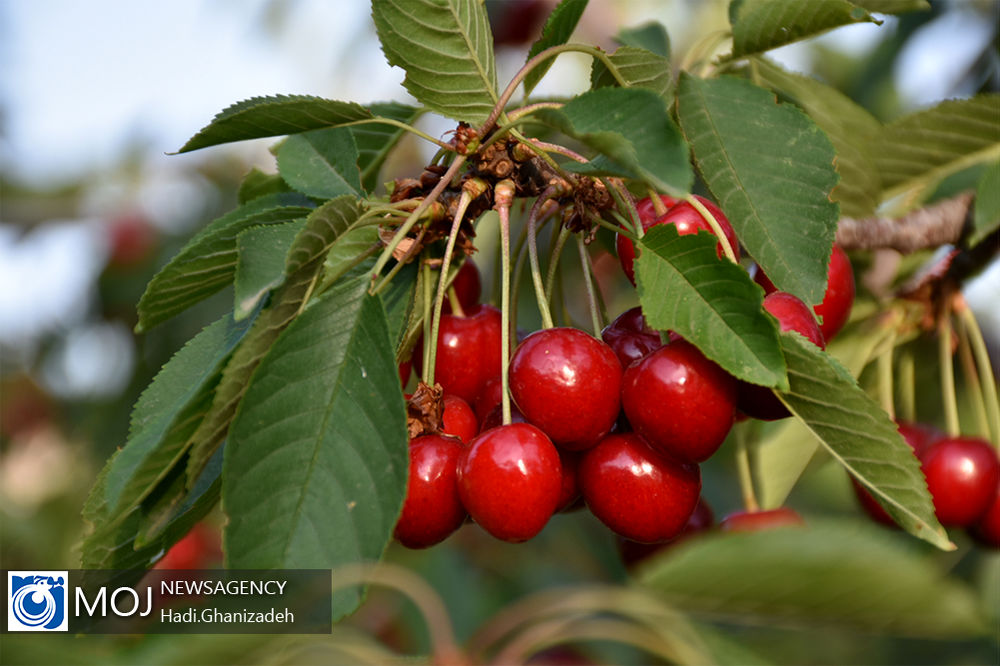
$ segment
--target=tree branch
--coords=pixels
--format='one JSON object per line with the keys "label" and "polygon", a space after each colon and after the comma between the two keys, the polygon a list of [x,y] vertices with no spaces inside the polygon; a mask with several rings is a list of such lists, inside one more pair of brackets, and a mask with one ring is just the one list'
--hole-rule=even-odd
{"label": "tree branch", "polygon": [[877,217],[861,219],[842,218],[839,222],[835,241],[845,249],[861,249],[866,250],[890,248],[904,254],[923,249],[933,248],[946,244],[955,244],[960,239],[973,198],[973,192],[965,192],[952,198],[941,201],[933,205],[913,211],[899,218]]}

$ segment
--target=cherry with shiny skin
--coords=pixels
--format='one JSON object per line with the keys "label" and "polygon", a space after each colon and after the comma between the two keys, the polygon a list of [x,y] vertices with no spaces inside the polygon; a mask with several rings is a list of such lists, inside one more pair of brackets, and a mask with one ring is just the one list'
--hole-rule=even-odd
{"label": "cherry with shiny skin", "polygon": [[975,542],[983,546],[995,549],[1000,549],[1000,483],[998,483],[995,490],[993,499],[986,511],[967,531]]}
{"label": "cherry with shiny skin", "polygon": [[[462,265],[451,284],[451,289],[453,289],[463,311],[472,308],[478,304],[481,296],[481,277],[477,266],[471,258],[467,258]],[[452,314],[450,299],[445,298],[442,305],[442,314]]]}
{"label": "cherry with shiny skin", "polygon": [[[634,271],[635,246],[633,242],[625,236],[618,235],[616,239],[616,248],[619,261],[624,272],[631,283],[635,286]],[[635,203],[640,222],[644,231],[648,230],[656,221],[660,217],[657,213],[651,197],[646,197]],[[659,195],[667,212],[680,200],[668,195]]]}
{"label": "cherry with shiny skin", "polygon": [[616,353],[623,368],[626,368],[649,353],[663,346],[659,333],[647,325],[640,306],[636,306],[622,313],[610,324],[603,329],[601,335],[603,341]]}
{"label": "cherry with shiny skin", "polygon": [[[499,426],[503,424],[502,404],[497,404],[486,416],[483,420],[480,426],[480,433]],[[527,420],[517,407],[511,403],[511,423],[527,423]]]}
{"label": "cherry with shiny skin", "polygon": [[509,367],[509,388],[513,399],[528,421],[538,426],[558,445],[569,450],[582,450],[596,444],[614,425],[619,413],[622,370],[618,358],[607,344],[578,329],[559,327],[537,331],[528,336],[515,350]]}
{"label": "cherry with shiny skin", "polygon": [[754,511],[740,511],[729,514],[719,524],[720,530],[726,532],[753,532],[792,527],[806,527],[806,522],[799,513],[789,507],[780,507],[775,509]]}
{"label": "cherry with shiny skin", "polygon": [[737,393],[737,381],[712,361],[708,360],[695,346],[684,340],[678,340],[658,349],[632,365],[625,371],[622,386],[622,407],[632,428],[641,435],[657,450],[682,462],[697,463],[708,459],[722,444],[734,422]]}
{"label": "cherry with shiny skin", "polygon": [[473,406],[477,417],[481,426],[480,429],[483,430],[482,424],[495,407],[501,404],[503,395],[502,377],[498,375],[489,379],[484,386],[476,400]]}
{"label": "cherry with shiny skin", "polygon": [[678,535],[667,542],[650,544],[619,538],[618,543],[619,554],[624,565],[628,568],[635,566],[656,553],[663,551],[681,542],[690,537],[711,529],[715,523],[714,513],[710,506],[703,497],[698,500],[695,509]]}
{"label": "cherry with shiny skin", "polygon": [[[780,331],[793,330],[801,334],[821,349],[825,349],[825,341],[819,326],[809,307],[795,296],[785,292],[775,291],[764,297],[763,308],[778,320]],[[770,388],[741,381],[739,385],[738,409],[748,416],[762,420],[775,420],[788,417],[790,413]]]}
{"label": "cherry with shiny skin", "polygon": [[994,449],[984,440],[972,437],[946,437],[928,446],[921,454],[922,467],[934,502],[935,512],[940,523],[947,527],[967,527],[977,522],[989,508],[995,497],[996,487],[1000,480],[1000,462]]}
{"label": "cherry with shiny skin", "polygon": [[438,435],[425,435],[412,439],[409,444],[410,465],[407,492],[401,515],[395,527],[394,536],[405,547],[415,549],[427,548],[444,540],[462,525],[466,517],[466,511],[459,498],[457,479],[457,465],[464,448],[459,440],[453,437]]}
{"label": "cherry with shiny skin", "polygon": [[442,400],[442,425],[441,429],[444,434],[456,437],[464,443],[470,442],[479,432],[478,421],[474,412],[467,402],[457,396],[451,395],[445,395]]}
{"label": "cherry with shiny skin", "polygon": [[477,436],[464,451],[458,462],[458,490],[462,503],[474,521],[496,538],[514,543],[528,540],[539,533],[557,509],[562,487],[562,467],[558,451],[544,432],[529,423],[512,423],[488,430]]}
{"label": "cherry with shiny skin", "polygon": [[580,498],[578,479],[578,472],[580,453],[558,449],[561,465],[561,490],[556,512],[563,512],[577,508],[577,502]]}
{"label": "cherry with shiny skin", "polygon": [[676,537],[684,528],[696,507],[701,489],[700,470],[697,465],[680,463],[657,452],[641,437],[633,432],[607,436],[597,445],[583,454],[578,467],[578,483],[587,506],[598,519],[617,534],[627,539],[642,543],[662,542]]}
{"label": "cherry with shiny skin", "polygon": [[[489,305],[478,305],[466,310],[464,317],[456,315],[442,315],[440,322],[435,367],[435,381],[441,385],[445,393],[456,395],[472,405],[488,380],[500,374],[501,346],[501,316],[499,310]],[[422,342],[414,356],[414,363],[422,374]]]}

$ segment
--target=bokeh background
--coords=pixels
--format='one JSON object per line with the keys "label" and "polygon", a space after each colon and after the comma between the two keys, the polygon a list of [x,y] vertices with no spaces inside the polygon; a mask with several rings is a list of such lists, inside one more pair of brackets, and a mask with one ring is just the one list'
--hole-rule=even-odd
{"label": "bokeh background", "polygon": [[[226,105],[260,94],[310,94],[350,101],[410,100],[400,85],[404,73],[385,64],[364,0],[174,0],[156,3],[122,0],[0,0],[0,528],[0,561],[4,568],[71,568],[78,563],[74,548],[83,530],[79,509],[104,459],[125,441],[131,404],[160,367],[188,338],[232,306],[225,292],[142,336],[133,335],[134,307],[149,278],[203,224],[235,206],[238,181],[253,167],[275,171],[270,139],[223,146],[185,155],[171,154]],[[786,67],[823,78],[885,121],[949,98],[1000,89],[997,48],[998,0],[932,1],[932,11],[845,28],[771,54]],[[391,554],[422,573],[445,598],[462,638],[517,595],[561,582],[621,579],[624,574],[613,543],[584,519],[560,519],[542,537],[515,550],[464,532],[431,553]],[[206,663],[269,659],[280,663],[293,641],[260,636],[251,638],[209,637],[86,638],[42,641],[4,637],[3,662]],[[727,27],[726,2],[710,0],[591,0],[575,39],[613,49],[617,29],[655,19],[670,31],[675,64],[699,36]],[[487,2],[496,34],[501,81],[517,71],[552,2],[497,0]],[[353,626],[403,649],[426,648],[411,607],[377,593],[353,620]],[[823,661],[868,654],[872,663],[911,654],[923,661],[938,654],[924,645],[866,638],[847,646],[831,638]],[[589,85],[589,57],[562,56],[537,89],[538,94],[574,94]],[[988,337],[1000,336],[1000,268],[995,262],[970,289]],[[415,173],[432,156],[430,148],[409,138],[382,178]],[[805,661],[816,654],[815,637],[788,632],[780,634],[780,660]],[[453,127],[451,122],[427,116],[420,127],[438,137]],[[220,524],[217,516],[206,531],[210,543]],[[981,657],[981,645],[956,653]],[[719,490],[721,500],[735,499],[735,491]]]}

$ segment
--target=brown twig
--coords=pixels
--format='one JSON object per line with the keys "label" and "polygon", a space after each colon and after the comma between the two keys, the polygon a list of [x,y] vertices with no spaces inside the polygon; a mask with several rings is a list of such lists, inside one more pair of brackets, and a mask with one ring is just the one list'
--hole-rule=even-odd
{"label": "brown twig", "polygon": [[973,198],[973,192],[966,192],[927,207],[916,210],[900,218],[877,217],[860,219],[842,218],[839,222],[835,241],[845,249],[851,250],[855,249],[868,250],[889,248],[905,254],[920,250],[956,243],[961,237]]}

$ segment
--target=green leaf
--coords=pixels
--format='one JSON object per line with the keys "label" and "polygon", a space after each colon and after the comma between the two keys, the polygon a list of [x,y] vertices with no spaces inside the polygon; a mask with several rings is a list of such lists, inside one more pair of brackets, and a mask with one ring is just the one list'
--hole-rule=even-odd
{"label": "green leaf", "polygon": [[615,39],[620,45],[641,48],[651,52],[668,60],[671,55],[671,51],[669,35],[663,25],[654,21],[635,27],[622,29]]}
{"label": "green leaf", "polygon": [[[349,128],[355,139],[358,152],[358,166],[361,176],[361,182],[366,192],[373,192],[379,184],[378,178],[380,169],[389,153],[406,131],[396,126],[383,123],[366,123]],[[394,102],[375,103],[370,106],[372,113],[377,117],[387,118],[409,124],[414,123],[424,111],[415,107]]]}
{"label": "green leaf", "polygon": [[[404,499],[409,464],[404,404],[383,310],[378,298],[367,294],[368,276],[364,275],[338,283],[291,324],[274,345],[255,374],[233,422],[224,457],[224,506],[229,519],[225,533],[227,567],[241,569],[331,568],[350,563],[378,560],[390,539]],[[334,592],[335,617],[350,613],[360,602],[360,592],[352,589]]]}
{"label": "green leaf", "polygon": [[602,88],[587,92],[573,99],[560,110],[544,109],[535,114],[537,118],[600,152],[589,164],[567,164],[566,168],[585,173],[618,175],[641,180],[659,191],[688,192],[693,182],[687,145],[670,116],[663,98],[648,90],[631,88]]}
{"label": "green leaf", "polygon": [[235,271],[234,288],[234,318],[239,321],[249,315],[269,292],[284,281],[286,255],[294,239],[305,225],[305,220],[298,220],[287,223],[249,228],[240,233],[237,238],[238,259]]}
{"label": "green leaf", "polygon": [[858,218],[874,215],[881,201],[881,176],[872,154],[872,148],[879,140],[882,130],[881,123],[866,110],[835,89],[815,79],[785,71],[765,58],[752,58],[751,65],[757,82],[790,98],[805,111],[828,136],[836,152],[836,168],[841,180],[830,196],[840,204],[842,215]]}
{"label": "green leaf", "polygon": [[640,253],[636,260],[636,274],[640,301],[646,321],[656,330],[673,330],[695,345],[709,358],[735,377],[766,386],[788,385],[776,322],[762,309],[763,294],[740,266],[717,257],[716,240],[713,234],[679,235],[674,225],[659,225],[650,229],[638,243]]}
{"label": "green leaf", "polygon": [[192,442],[187,469],[188,485],[197,479],[205,465],[225,439],[230,424],[253,373],[278,336],[301,312],[321,277],[325,259],[330,250],[360,216],[359,203],[352,197],[347,195],[331,200],[310,214],[304,227],[296,237],[286,255],[285,280],[272,296],[270,303],[257,318],[242,344],[235,351],[225,368],[215,394],[210,412],[191,437]]}
{"label": "green leaf", "polygon": [[225,287],[234,279],[237,257],[236,238],[243,230],[255,226],[282,223],[306,217],[312,210],[311,203],[300,194],[275,194],[256,198],[210,223],[190,240],[151,280],[138,304],[139,321],[135,329],[139,332],[148,330]]}
{"label": "green leaf", "polygon": [[372,12],[378,36],[389,65],[402,67],[406,72],[403,85],[417,100],[430,109],[452,119],[480,125],[489,116],[498,99],[492,35],[484,6],[479,0],[372,0]]}
{"label": "green leaf", "polygon": [[895,521],[909,533],[944,550],[955,549],[935,516],[934,508],[919,462],[889,417],[858,385],[848,371],[830,356],[793,331],[781,335],[788,371],[790,391],[777,394],[794,416],[801,420],[828,451],[858,482],[865,486]]}
{"label": "green leaf", "polygon": [[[530,60],[546,49],[564,44],[568,42],[588,4],[588,0],[561,0],[549,16],[542,30],[541,36],[534,42],[529,50],[526,61]],[[529,96],[539,82],[549,70],[555,59],[549,58],[532,69],[525,77],[523,83],[525,96]]]}
{"label": "green leaf", "polygon": [[733,34],[733,57],[740,57],[765,51],[810,37],[843,25],[864,22],[881,23],[866,10],[846,0],[812,0],[805,2],[798,0],[740,0],[730,5],[730,18]]}
{"label": "green leaf", "polygon": [[278,148],[276,154],[279,172],[286,182],[295,189],[311,197],[326,199],[346,194],[358,195],[361,191],[360,173],[357,165],[358,153],[353,134],[349,128],[332,128],[306,132],[288,137]]}
{"label": "green leaf", "polygon": [[239,187],[238,194],[238,203],[242,205],[262,196],[291,192],[292,190],[279,174],[268,174],[255,167],[244,177]]}
{"label": "green leaf", "polygon": [[839,214],[837,205],[829,200],[838,178],[834,166],[835,151],[826,135],[804,112],[789,104],[776,105],[773,94],[743,80],[727,77],[707,81],[682,73],[679,88],[678,106],[681,126],[692,147],[697,167],[743,244],[778,289],[792,293],[808,304],[821,303],[826,288],[827,268]]}
{"label": "green leaf", "polygon": [[336,101],[308,95],[276,96],[256,97],[233,104],[215,116],[211,123],[191,138],[178,152],[182,153],[224,143],[267,137],[280,136],[341,125],[373,117],[370,111],[357,103]]}
{"label": "green leaf", "polygon": [[968,242],[970,247],[975,246],[1000,227],[1000,161],[989,167],[983,174],[978,185],[974,207],[973,230]]}
{"label": "green leaf", "polygon": [[981,636],[988,630],[974,591],[957,578],[946,576],[938,561],[908,547],[896,534],[859,521],[835,522],[810,519],[808,528],[790,528],[741,533],[719,533],[700,535],[668,550],[643,568],[639,583],[668,602],[692,612],[732,622],[772,625],[785,624],[843,628],[928,638],[953,638]]}
{"label": "green leaf", "polygon": [[854,4],[871,12],[875,13],[895,15],[917,11],[931,11],[931,6],[929,0],[852,0]]}
{"label": "green leaf", "polygon": [[899,119],[885,126],[882,138],[875,152],[876,163],[882,174],[885,199],[890,199],[912,189],[916,190],[915,199],[947,176],[976,164],[993,162],[1000,158],[1000,94],[983,94],[969,99],[944,101],[936,106]]}
{"label": "green leaf", "polygon": [[[632,87],[649,89],[665,99],[669,105],[672,101],[672,75],[668,59],[641,48],[623,45],[608,57],[618,69],[621,76]],[[592,66],[591,79],[591,88],[611,87],[619,84],[604,63],[595,59]]]}

